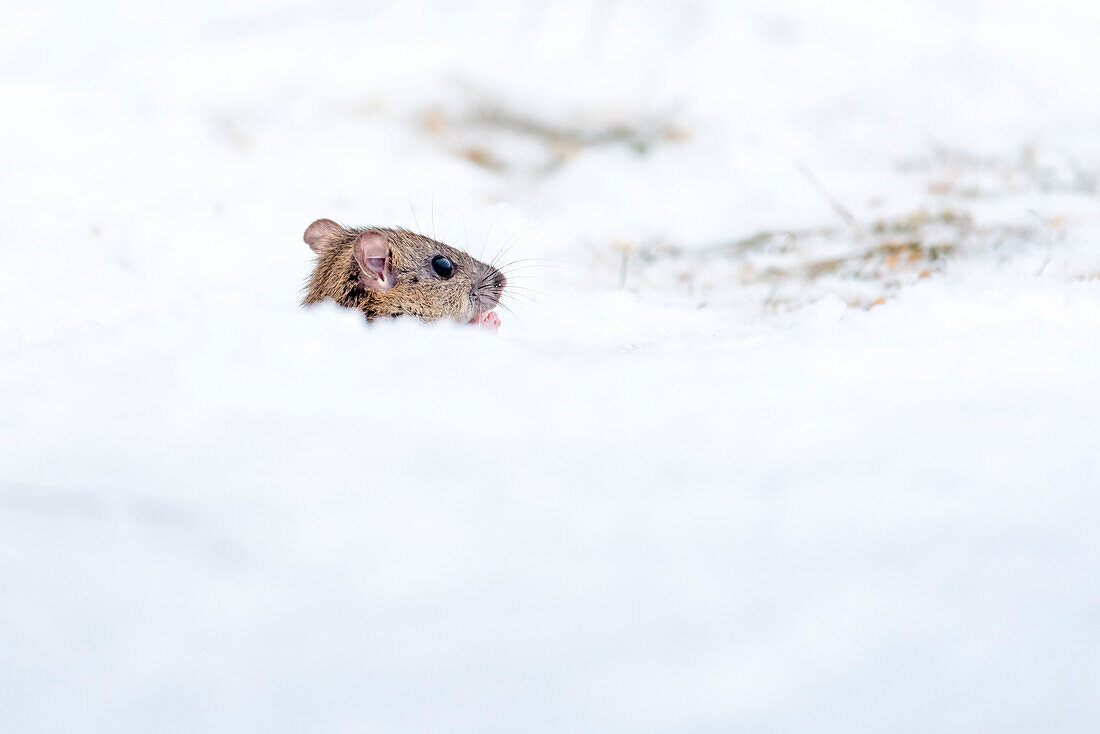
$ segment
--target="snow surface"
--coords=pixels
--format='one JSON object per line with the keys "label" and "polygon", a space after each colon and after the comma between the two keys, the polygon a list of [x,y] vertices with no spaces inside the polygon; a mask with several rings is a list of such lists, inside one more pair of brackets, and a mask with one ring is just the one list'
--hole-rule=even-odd
{"label": "snow surface", "polygon": [[[3,732],[1092,732],[1100,729],[1100,453],[1096,436],[1100,409],[1100,7],[1094,3],[955,2],[375,3],[5,4],[0,32],[0,727]],[[372,327],[338,307],[298,308],[311,254],[299,234],[316,217],[414,228],[511,265],[513,292],[499,332],[398,320]]]}

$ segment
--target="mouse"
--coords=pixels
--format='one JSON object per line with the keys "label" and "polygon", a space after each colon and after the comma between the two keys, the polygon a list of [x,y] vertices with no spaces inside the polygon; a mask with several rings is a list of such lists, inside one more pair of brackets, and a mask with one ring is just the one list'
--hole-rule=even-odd
{"label": "mouse", "polygon": [[384,317],[412,316],[425,321],[449,320],[497,328],[501,322],[493,310],[499,303],[507,282],[505,277],[497,268],[476,259],[459,249],[402,228],[345,227],[329,219],[317,219],[306,230],[302,238],[316,255],[316,263],[306,288],[303,306],[331,299],[342,306],[362,311],[369,322]]}

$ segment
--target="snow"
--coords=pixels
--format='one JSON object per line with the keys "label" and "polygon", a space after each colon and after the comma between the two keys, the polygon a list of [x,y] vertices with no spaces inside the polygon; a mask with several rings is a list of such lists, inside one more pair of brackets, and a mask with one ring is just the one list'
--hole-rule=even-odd
{"label": "snow", "polygon": [[[50,3],[6,7],[0,35],[0,683],[0,720],[9,732],[918,732],[1095,731],[1100,725],[1100,564],[1097,421],[1100,410],[1100,97],[1093,92],[1100,10],[1088,3],[673,3],[264,3],[236,0],[176,7]],[[300,233],[322,215],[349,223],[412,227],[511,266],[513,290],[499,331],[400,320],[371,327],[336,306],[297,307],[312,256]]]}

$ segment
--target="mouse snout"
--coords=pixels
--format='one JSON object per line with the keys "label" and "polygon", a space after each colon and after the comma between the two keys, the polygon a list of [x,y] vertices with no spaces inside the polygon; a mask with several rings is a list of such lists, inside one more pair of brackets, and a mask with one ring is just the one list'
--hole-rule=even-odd
{"label": "mouse snout", "polygon": [[497,269],[488,265],[483,265],[471,288],[471,298],[474,302],[476,309],[480,312],[486,312],[496,307],[500,300],[507,282],[505,276]]}

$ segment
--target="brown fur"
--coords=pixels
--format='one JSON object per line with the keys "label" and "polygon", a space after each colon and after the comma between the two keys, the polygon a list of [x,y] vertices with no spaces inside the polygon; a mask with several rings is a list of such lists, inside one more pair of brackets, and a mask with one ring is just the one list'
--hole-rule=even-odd
{"label": "brown fur", "polygon": [[[496,306],[505,285],[504,277],[494,268],[471,257],[460,250],[404,229],[344,228],[324,220],[319,220],[307,230],[305,239],[318,254],[316,264],[307,286],[303,304],[313,304],[330,298],[342,306],[359,309],[370,319],[407,314],[429,321],[448,318],[464,323]],[[388,266],[396,278],[393,287],[386,290],[370,289],[352,250],[358,237],[365,233],[375,233],[384,237],[389,245]],[[447,257],[454,266],[454,275],[445,281],[434,272],[430,263],[437,254]],[[314,234],[320,228],[322,235]]]}

